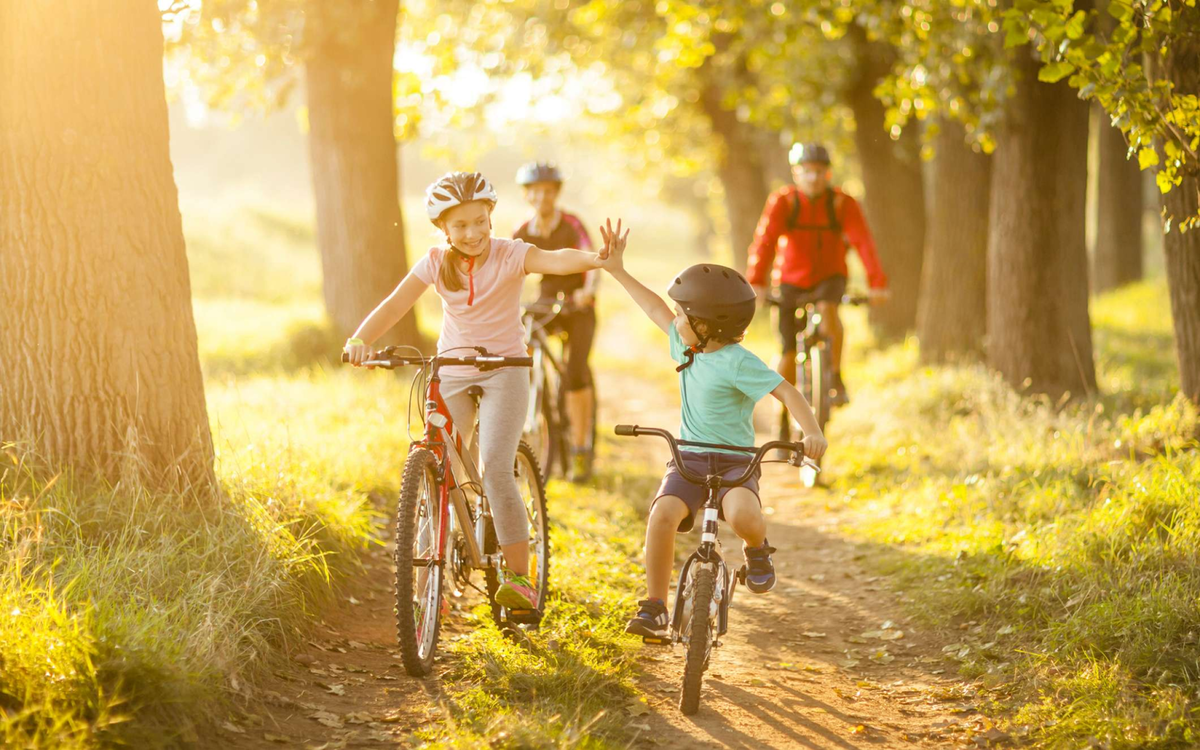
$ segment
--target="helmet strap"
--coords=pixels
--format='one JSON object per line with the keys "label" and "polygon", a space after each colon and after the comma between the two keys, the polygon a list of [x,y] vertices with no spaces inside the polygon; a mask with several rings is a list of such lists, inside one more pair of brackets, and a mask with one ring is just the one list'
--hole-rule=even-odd
{"label": "helmet strap", "polygon": [[688,315],[688,322],[698,339],[696,344],[687,347],[684,353],[685,357],[685,361],[676,368],[676,372],[681,372],[691,366],[694,362],[696,353],[701,353],[708,343],[710,338],[707,334],[703,335],[696,331],[696,319]]}

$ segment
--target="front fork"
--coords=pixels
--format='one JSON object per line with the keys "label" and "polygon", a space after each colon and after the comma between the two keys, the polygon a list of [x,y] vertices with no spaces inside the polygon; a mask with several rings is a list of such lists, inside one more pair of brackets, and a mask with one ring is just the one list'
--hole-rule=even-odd
{"label": "front fork", "polygon": [[[728,616],[736,585],[741,576],[730,571],[721,554],[720,543],[717,538],[718,510],[714,507],[706,507],[704,513],[703,535],[701,545],[685,562],[680,571],[677,586],[671,626],[672,631],[671,642],[687,644],[690,628],[686,627],[691,620],[692,573],[695,566],[707,566],[715,568],[716,585],[708,616],[717,620],[717,636],[724,635],[728,629]],[[719,646],[719,642],[714,641],[713,646]]]}

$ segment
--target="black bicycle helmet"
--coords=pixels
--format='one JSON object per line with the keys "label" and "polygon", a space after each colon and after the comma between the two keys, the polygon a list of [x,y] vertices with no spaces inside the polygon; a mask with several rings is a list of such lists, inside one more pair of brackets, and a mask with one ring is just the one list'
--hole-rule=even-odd
{"label": "black bicycle helmet", "polygon": [[699,319],[706,323],[707,338],[733,339],[745,332],[754,316],[756,308],[756,293],[742,274],[734,269],[714,264],[698,264],[687,268],[674,279],[668,292],[669,297],[678,303],[690,320]]}
{"label": "black bicycle helmet", "polygon": [[823,145],[815,143],[795,143],[789,151],[789,161],[792,166],[796,166],[805,163],[821,163],[827,165],[832,164],[828,150]]}
{"label": "black bicycle helmet", "polygon": [[548,182],[560,184],[564,181],[559,168],[551,162],[530,162],[520,167],[517,172],[516,181],[519,185],[524,186],[539,182]]}

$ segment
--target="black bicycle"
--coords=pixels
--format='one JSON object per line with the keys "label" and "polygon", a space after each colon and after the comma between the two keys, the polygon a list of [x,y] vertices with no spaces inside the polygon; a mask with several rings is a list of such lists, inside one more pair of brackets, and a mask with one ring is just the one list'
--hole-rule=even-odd
{"label": "black bicycle", "polygon": [[[555,299],[540,300],[524,307],[523,319],[529,351],[533,359],[529,408],[526,419],[524,438],[533,448],[548,480],[556,464],[561,477],[566,477],[570,474],[572,449],[570,420],[566,404],[566,367],[564,353],[565,330],[560,323],[561,316],[571,314],[576,308],[565,294],[560,293]],[[592,397],[592,427],[587,446],[589,465],[594,457],[596,433],[597,396],[593,378]],[[558,346],[551,345],[551,339],[558,339]]]}
{"label": "black bicycle", "polygon": [[[742,486],[760,465],[769,451],[779,449],[790,452],[788,464],[799,467],[806,464],[819,472],[815,464],[805,457],[801,443],[773,441],[757,448],[678,440],[667,430],[629,425],[617,425],[615,431],[618,436],[657,436],[668,442],[677,470],[686,481],[707,488],[707,498],[704,506],[701,543],[682,566],[677,584],[669,637],[665,639],[643,637],[644,642],[660,645],[684,644],[687,650],[679,707],[683,714],[690,715],[698,711],[703,673],[708,667],[713,649],[720,645],[719,638],[727,632],[729,610],[737,583],[745,583],[745,565],[732,572],[723,559],[717,534],[720,489]],[[707,475],[699,475],[688,470],[680,455],[679,446],[731,450],[754,455],[739,478],[725,479],[718,471],[715,456],[711,458]]]}
{"label": "black bicycle", "polygon": [[[819,300],[811,298],[800,298],[795,307],[797,340],[795,349],[797,385],[810,404],[820,429],[824,432],[833,408],[834,390],[832,363],[832,340],[821,328],[822,316],[816,307]],[[784,406],[780,411],[778,427],[778,440],[787,442],[792,438],[791,417]],[[869,304],[869,296],[858,294],[847,294],[842,297],[841,305],[856,306]],[[767,303],[780,309],[780,315],[786,308],[778,294],[772,294],[766,298]],[[816,472],[801,472],[803,483],[811,488],[816,482]]]}

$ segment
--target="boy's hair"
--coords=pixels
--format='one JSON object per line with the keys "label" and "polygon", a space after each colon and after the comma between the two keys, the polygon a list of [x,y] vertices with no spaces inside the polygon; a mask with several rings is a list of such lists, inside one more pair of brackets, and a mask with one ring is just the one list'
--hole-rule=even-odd
{"label": "boy's hair", "polygon": [[[729,338],[718,336],[710,336],[707,341],[714,343],[729,344],[739,343],[745,338],[746,332],[743,331],[735,337]],[[689,319],[693,327],[694,332],[698,335],[701,335],[701,331],[695,329],[699,326],[703,326],[706,331],[714,327],[710,322],[700,318],[693,317]]]}

